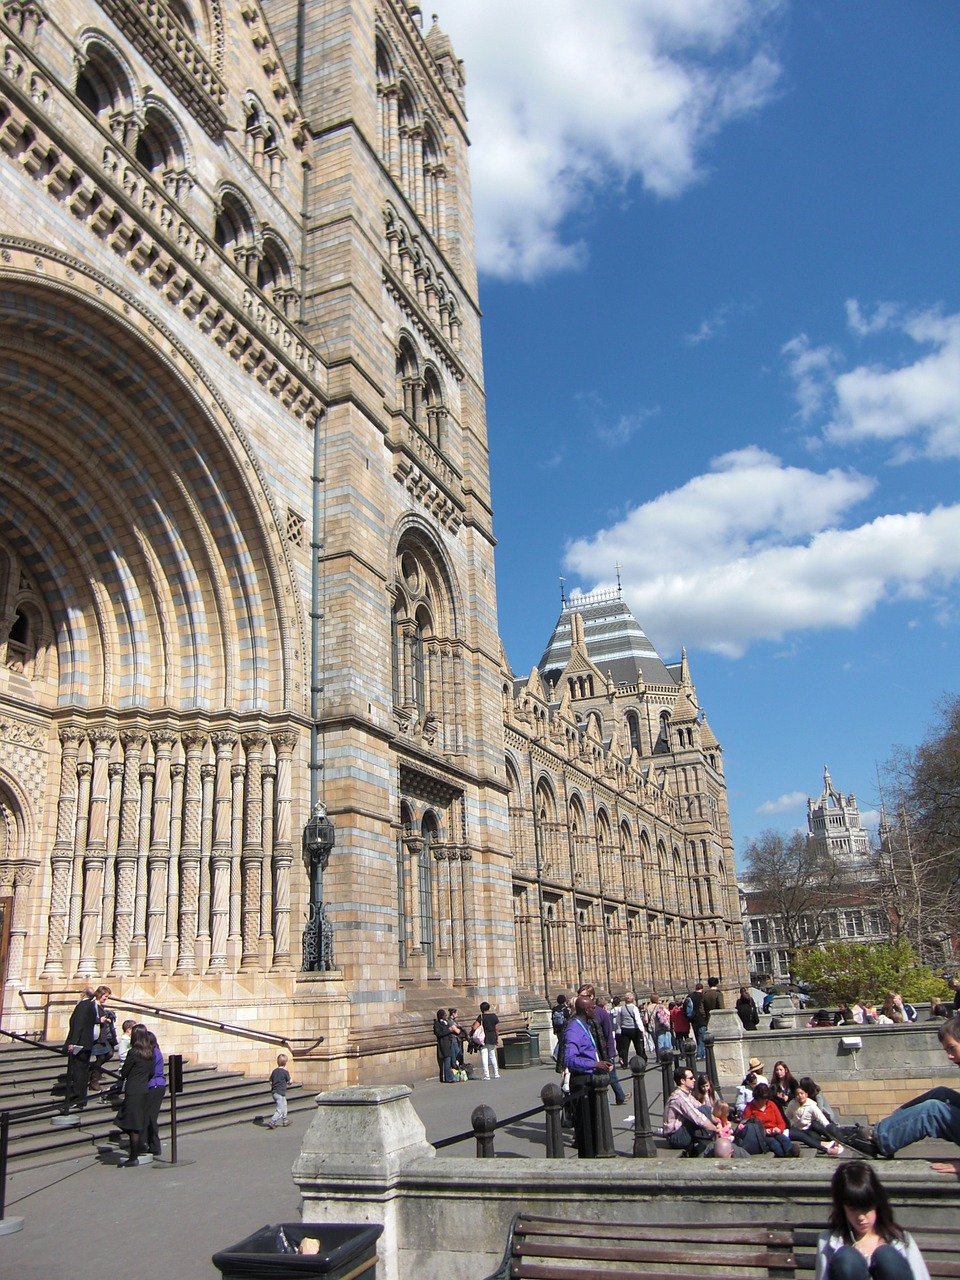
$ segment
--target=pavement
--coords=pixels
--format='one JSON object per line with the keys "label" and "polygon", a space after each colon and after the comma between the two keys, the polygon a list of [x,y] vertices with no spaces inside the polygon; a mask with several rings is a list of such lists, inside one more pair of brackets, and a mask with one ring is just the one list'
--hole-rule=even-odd
{"label": "pavement", "polygon": [[[309,1112],[292,1115],[289,1127],[272,1130],[247,1122],[217,1130],[180,1136],[177,1165],[170,1164],[165,1123],[163,1130],[165,1156],[150,1166],[128,1169],[118,1167],[116,1151],[96,1153],[32,1170],[12,1172],[7,1179],[6,1218],[23,1217],[23,1230],[0,1236],[0,1274],[13,1280],[48,1280],[52,1275],[74,1280],[98,1280],[128,1270],[142,1280],[219,1280],[210,1257],[268,1223],[299,1222],[299,1193],[290,1173],[313,1115]],[[437,1080],[414,1081],[412,1101],[432,1141],[463,1132],[472,1135],[471,1112],[483,1102],[503,1120],[540,1104],[540,1088],[559,1079],[551,1066],[501,1072],[501,1079],[442,1085]],[[509,1124],[496,1135],[496,1155],[512,1159],[543,1155],[543,1120],[535,1117]],[[631,1104],[611,1109],[616,1149],[625,1156],[631,1153],[634,1129],[626,1122],[633,1109]],[[927,1159],[957,1154],[952,1144],[930,1142],[911,1147],[909,1156]],[[437,1157],[474,1155],[473,1137],[440,1151]],[[824,1187],[835,1163],[809,1153],[824,1170]],[[674,1160],[678,1154],[664,1150],[659,1157]],[[263,1119],[273,1109],[266,1098]],[[653,1108],[659,1119],[659,1096]]]}

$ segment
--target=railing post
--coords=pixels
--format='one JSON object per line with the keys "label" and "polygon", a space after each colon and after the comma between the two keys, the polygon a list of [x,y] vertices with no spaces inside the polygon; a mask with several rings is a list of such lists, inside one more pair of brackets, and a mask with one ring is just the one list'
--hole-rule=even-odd
{"label": "railing post", "polygon": [[616,1155],[613,1139],[612,1125],[607,1094],[610,1086],[609,1073],[602,1071],[595,1071],[590,1079],[590,1104],[593,1108],[594,1130],[596,1149],[596,1158],[609,1158]]}
{"label": "railing post", "polygon": [[674,1088],[674,1062],[680,1057],[671,1049],[661,1049],[658,1054],[662,1075],[662,1094],[664,1109],[668,1098]]}
{"label": "railing post", "polygon": [[562,1120],[563,1094],[561,1088],[556,1083],[549,1083],[540,1090],[540,1096],[544,1106],[545,1118],[546,1158],[565,1159],[562,1135]]}
{"label": "railing post", "polygon": [[713,1084],[716,1097],[721,1100],[724,1098],[719,1084],[715,1052],[715,1036],[706,1030],[703,1037],[706,1056],[706,1064],[707,1073]]}
{"label": "railing post", "polygon": [[651,1123],[645,1083],[645,1074],[648,1063],[635,1054],[629,1061],[629,1067],[633,1080],[634,1108],[634,1133],[633,1156],[639,1158],[655,1158],[657,1153]]}
{"label": "railing post", "polygon": [[691,1039],[688,1035],[681,1043],[681,1050],[685,1060],[685,1065],[695,1076],[698,1074],[696,1052],[697,1048],[696,1039]]}
{"label": "railing post", "polygon": [[476,1139],[478,1158],[491,1158],[495,1156],[494,1143],[494,1133],[497,1121],[495,1113],[492,1108],[485,1104],[481,1104],[472,1111],[471,1120]]}
{"label": "railing post", "polygon": [[5,1211],[6,1181],[8,1157],[10,1114],[8,1110],[4,1110],[0,1115],[0,1235],[10,1234],[21,1229],[23,1225],[23,1217],[6,1218]]}

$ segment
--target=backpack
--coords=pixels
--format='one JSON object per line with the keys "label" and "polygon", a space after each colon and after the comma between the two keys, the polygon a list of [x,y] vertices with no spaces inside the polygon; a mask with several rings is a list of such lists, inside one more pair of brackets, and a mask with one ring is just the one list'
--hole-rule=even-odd
{"label": "backpack", "polygon": [[683,1013],[689,1022],[694,1016],[694,1005],[692,997],[689,993],[685,999],[683,1006]]}
{"label": "backpack", "polygon": [[552,1012],[551,1019],[553,1029],[558,1036],[562,1033],[567,1021],[565,1013],[563,1009],[555,1007]]}

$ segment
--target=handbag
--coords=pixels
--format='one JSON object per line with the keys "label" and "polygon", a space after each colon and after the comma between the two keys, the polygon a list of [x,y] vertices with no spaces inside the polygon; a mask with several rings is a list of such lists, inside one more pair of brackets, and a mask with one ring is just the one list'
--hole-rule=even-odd
{"label": "handbag", "polygon": [[485,1033],[482,1023],[478,1020],[471,1029],[470,1038],[471,1042],[479,1047],[485,1046]]}

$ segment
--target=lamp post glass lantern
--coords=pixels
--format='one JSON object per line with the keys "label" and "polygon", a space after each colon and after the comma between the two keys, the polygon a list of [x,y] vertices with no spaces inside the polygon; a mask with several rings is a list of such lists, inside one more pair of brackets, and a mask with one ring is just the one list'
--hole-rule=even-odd
{"label": "lamp post glass lantern", "polygon": [[303,852],[311,872],[311,893],[309,914],[303,935],[303,956],[302,971],[326,971],[334,969],[332,937],[332,928],[325,916],[322,879],[335,839],[335,826],[327,817],[325,804],[321,800],[316,805],[303,830]]}

